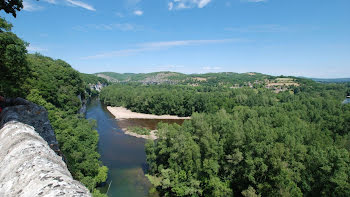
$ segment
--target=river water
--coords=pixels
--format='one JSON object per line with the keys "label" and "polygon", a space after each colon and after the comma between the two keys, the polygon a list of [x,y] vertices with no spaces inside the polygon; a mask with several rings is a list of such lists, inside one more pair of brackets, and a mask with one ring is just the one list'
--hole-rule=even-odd
{"label": "river water", "polygon": [[125,124],[129,126],[143,126],[154,129],[159,121],[151,120],[133,120],[130,122],[117,121],[114,117],[98,99],[92,99],[90,103],[87,105],[86,118],[96,120],[98,125],[97,130],[100,136],[99,141],[98,150],[101,155],[101,159],[104,165],[106,165],[109,169],[109,173],[107,183],[101,190],[102,192],[106,192],[110,183],[111,183],[108,191],[108,196],[112,197],[116,196],[139,197],[147,196],[152,197],[158,196],[154,189],[144,174],[144,170],[146,169],[146,157],[144,145],[146,140],[127,135],[121,130],[120,125]]}

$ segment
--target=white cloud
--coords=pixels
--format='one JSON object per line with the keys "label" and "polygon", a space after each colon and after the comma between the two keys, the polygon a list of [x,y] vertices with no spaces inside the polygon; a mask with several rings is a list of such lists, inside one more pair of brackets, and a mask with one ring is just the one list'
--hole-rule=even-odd
{"label": "white cloud", "polygon": [[34,11],[42,10],[44,8],[29,0],[24,0],[23,3],[23,10],[31,12]]}
{"label": "white cloud", "polygon": [[173,2],[169,2],[168,5],[168,9],[171,10],[172,10],[174,5]]}
{"label": "white cloud", "polygon": [[173,41],[157,42],[143,43],[136,45],[138,46],[137,48],[120,50],[108,52],[81,58],[84,59],[94,59],[107,58],[124,56],[128,56],[136,54],[141,52],[158,50],[172,48],[172,47],[187,46],[199,45],[210,44],[215,44],[233,42],[239,42],[244,41],[246,40],[238,39],[223,39],[219,40],[185,40]]}
{"label": "white cloud", "polygon": [[203,8],[211,2],[211,0],[171,0],[168,4],[168,8],[169,10],[178,9],[195,8],[193,7]]}
{"label": "white cloud", "polygon": [[88,4],[81,1],[73,0],[64,0],[69,4],[67,5],[80,7],[91,11],[96,11],[96,10],[93,6]]}
{"label": "white cloud", "polygon": [[291,25],[285,26],[287,25],[269,24],[263,24],[261,25],[255,25],[239,27],[230,27],[225,29],[225,30],[234,32],[247,33],[271,33],[290,32],[309,31],[319,30],[318,29],[320,28],[316,26],[302,25]]}
{"label": "white cloud", "polygon": [[215,71],[222,70],[222,67],[215,67],[205,66],[207,67],[202,67],[203,70],[208,71]]}
{"label": "white cloud", "polygon": [[[83,2],[84,1],[72,0],[60,0],[62,1],[54,0],[42,0],[45,2],[51,4],[61,4],[70,6],[75,7],[79,7],[92,11],[96,11],[96,10],[93,6]],[[36,11],[44,9],[44,7],[42,7],[36,4],[34,0],[24,0],[23,3],[24,8],[22,8],[26,11]]]}
{"label": "white cloud", "polygon": [[51,4],[57,4],[57,1],[55,0],[42,0],[44,1]]}
{"label": "white cloud", "polygon": [[220,40],[185,40],[173,41],[157,42],[153,42],[141,44],[141,46],[148,48],[163,48],[180,46],[197,45],[206,44],[225,43],[234,41],[238,41],[239,40],[229,39],[222,39]]}
{"label": "white cloud", "polygon": [[201,0],[200,2],[199,0],[198,6],[199,8],[203,8],[204,7],[209,3],[210,3],[211,0]]}
{"label": "white cloud", "polygon": [[77,26],[73,28],[74,30],[81,31],[85,32],[89,30],[87,29],[105,30],[113,30],[130,31],[136,31],[141,28],[139,27],[137,27],[131,24],[127,23],[116,23],[112,24],[90,24],[82,26]]}
{"label": "white cloud", "polygon": [[36,46],[29,45],[26,49],[30,52],[40,52],[47,51],[47,49]]}
{"label": "white cloud", "polygon": [[136,10],[132,13],[134,13],[134,15],[141,16],[143,15],[143,11],[141,10]]}
{"label": "white cloud", "polygon": [[226,28],[226,30],[230,31],[246,33],[257,33],[255,32],[261,33],[265,33],[270,32],[268,33],[277,32],[284,32],[289,30],[290,28],[284,26],[273,24],[265,24],[263,25],[258,25],[242,27]]}

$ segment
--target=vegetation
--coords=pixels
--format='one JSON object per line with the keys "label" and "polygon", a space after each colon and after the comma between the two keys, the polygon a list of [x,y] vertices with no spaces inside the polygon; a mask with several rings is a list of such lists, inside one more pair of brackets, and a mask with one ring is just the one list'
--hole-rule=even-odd
{"label": "vegetation", "polygon": [[111,72],[103,72],[99,73],[95,73],[98,75],[108,77],[111,81],[122,82],[137,82],[150,78],[155,78],[157,77],[162,78],[171,79],[171,77],[178,76],[185,77],[186,75],[181,73],[169,72],[165,72],[145,73],[137,73],[139,74],[133,73],[123,73],[123,74]]}
{"label": "vegetation", "polygon": [[163,196],[350,196],[350,159],[349,155],[350,147],[350,106],[341,104],[350,88],[350,84],[321,84],[305,79],[296,79],[300,85],[291,87],[289,91],[281,92],[277,94],[263,87],[250,88],[246,87],[236,89],[203,85],[196,87],[180,85],[142,85],[130,84],[109,86],[101,91],[101,99],[107,104],[111,105],[124,106],[138,112],[159,114],[192,115],[192,120],[186,120],[182,126],[176,125],[160,124],[158,130],[158,140],[146,143],[147,162],[149,166],[149,178]]}
{"label": "vegetation", "polygon": [[266,80],[277,79],[274,77],[258,73],[244,73],[242,74],[229,72],[219,73],[196,74],[192,74],[188,75],[180,73],[172,72],[165,72],[143,73],[136,74],[132,73],[124,73],[124,74],[109,72],[103,72],[95,74],[105,78],[112,82],[126,83],[135,82],[133,83],[152,84],[175,84],[184,85],[199,86],[197,85],[214,86],[228,87],[237,86],[249,86],[249,83],[259,85],[259,86],[264,85]]}
{"label": "vegetation", "polygon": [[9,96],[24,96],[24,90],[22,85],[27,77],[28,77],[29,69],[26,57],[27,50],[26,49],[27,43],[17,37],[17,35],[11,32],[12,25],[7,23],[4,19],[0,17],[0,71],[0,92],[5,93]]}
{"label": "vegetation", "polygon": [[97,151],[98,138],[98,134],[95,128],[97,124],[93,121],[85,119],[76,113],[81,108],[81,101],[78,97],[79,94],[84,100],[85,94],[85,85],[78,72],[73,69],[70,65],[61,60],[56,60],[37,54],[27,54],[26,47],[26,43],[20,39],[10,31],[10,26],[4,19],[0,19],[1,30],[5,32],[0,33],[0,78],[2,86],[0,94],[9,97],[23,97],[46,108],[49,114],[49,119],[55,131],[56,136],[64,156],[69,169],[74,178],[80,181],[90,189],[94,195],[102,195],[94,188],[100,183],[106,181],[108,169],[99,160],[100,156]]}
{"label": "vegetation", "polygon": [[134,133],[141,135],[150,135],[150,131],[152,130],[143,127],[139,127],[135,126],[133,127],[129,127],[127,130]]}
{"label": "vegetation", "polygon": [[149,86],[129,85],[123,85],[117,84],[104,88],[101,92],[100,98],[105,104],[115,106],[123,106],[137,112],[161,115],[166,114],[182,116],[182,117],[191,116],[193,112],[198,112],[213,113],[223,108],[230,112],[232,112],[233,107],[238,105],[251,106],[270,106],[277,102],[277,98],[274,93],[264,88],[259,89],[243,88],[235,89],[229,88],[200,86],[196,87],[181,85],[174,86],[166,85],[153,85]]}
{"label": "vegetation", "polygon": [[23,8],[23,0],[0,0],[0,10],[4,10],[7,13],[12,14],[15,18],[16,16],[16,12],[19,11]]}
{"label": "vegetation", "polygon": [[108,84],[108,81],[105,79],[101,77],[99,77],[93,74],[90,74],[80,73],[80,77],[85,83],[86,84],[97,84],[99,83],[104,84]]}

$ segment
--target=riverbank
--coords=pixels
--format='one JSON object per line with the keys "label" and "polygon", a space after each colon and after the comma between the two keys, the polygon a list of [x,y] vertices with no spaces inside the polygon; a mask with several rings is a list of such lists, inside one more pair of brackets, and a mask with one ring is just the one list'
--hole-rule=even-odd
{"label": "riverbank", "polygon": [[181,117],[170,115],[158,115],[148,114],[133,112],[123,107],[115,107],[107,106],[108,111],[109,111],[114,115],[116,119],[163,119],[168,119],[172,120],[177,119],[185,120],[187,119],[191,119],[191,117]]}
{"label": "riverbank", "polygon": [[[124,132],[125,134],[139,138],[155,140],[157,137],[156,135],[157,131],[155,127],[149,127],[149,121],[156,121],[158,122],[163,121],[161,122],[178,121],[174,123],[179,123],[179,121],[183,121],[181,123],[185,120],[191,119],[191,117],[181,117],[170,115],[160,115],[146,114],[134,112],[123,107],[115,107],[107,106],[107,110],[120,122],[118,124]],[[146,128],[151,129],[151,131],[149,135],[141,135],[130,131],[127,129],[131,126],[137,126]]]}

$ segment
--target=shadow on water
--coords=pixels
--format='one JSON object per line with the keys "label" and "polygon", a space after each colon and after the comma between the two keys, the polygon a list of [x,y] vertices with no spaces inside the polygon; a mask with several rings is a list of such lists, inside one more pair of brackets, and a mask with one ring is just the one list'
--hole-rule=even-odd
{"label": "shadow on water", "polygon": [[136,138],[131,136],[125,135],[118,125],[118,121],[114,119],[114,117],[98,99],[93,99],[87,106],[86,118],[96,120],[98,125],[97,129],[100,136],[98,150],[101,155],[101,159],[104,165],[106,165],[109,169],[108,183],[101,190],[102,192],[107,190],[109,183],[111,183],[108,193],[108,196],[122,196],[135,197],[148,196],[153,197],[159,195],[155,193],[150,194],[150,190],[152,186],[146,177],[144,172],[147,167],[146,162],[146,157],[144,145],[146,141],[144,139]]}

